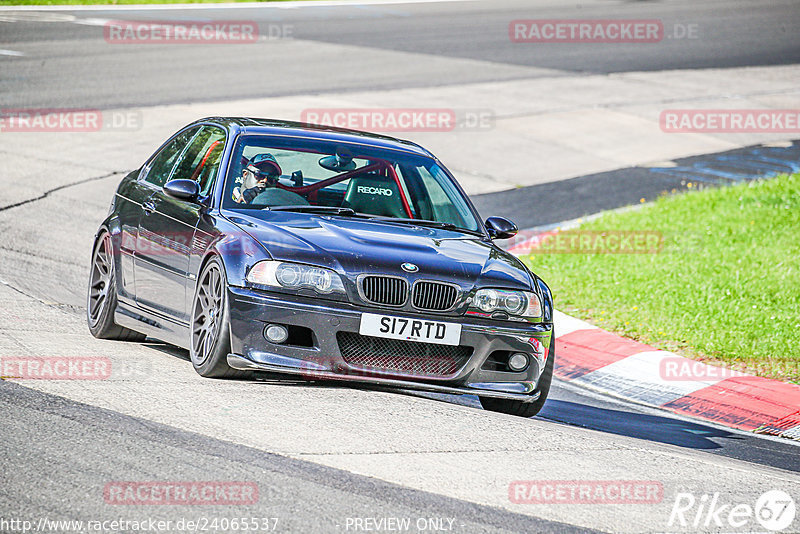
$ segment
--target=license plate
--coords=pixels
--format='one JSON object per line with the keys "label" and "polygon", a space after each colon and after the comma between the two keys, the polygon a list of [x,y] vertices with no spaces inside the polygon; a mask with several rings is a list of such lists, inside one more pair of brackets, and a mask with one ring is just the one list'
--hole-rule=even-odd
{"label": "license plate", "polygon": [[461,324],[425,320],[365,313],[361,317],[359,333],[363,335],[384,338],[423,342],[437,344],[458,346],[460,342]]}

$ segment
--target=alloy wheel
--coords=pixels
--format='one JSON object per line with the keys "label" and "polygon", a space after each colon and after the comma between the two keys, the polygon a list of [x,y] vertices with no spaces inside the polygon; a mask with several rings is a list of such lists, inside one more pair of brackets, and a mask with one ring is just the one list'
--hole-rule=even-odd
{"label": "alloy wheel", "polygon": [[197,365],[202,365],[209,357],[214,348],[218,333],[223,305],[223,292],[221,271],[213,262],[204,272],[199,284],[195,302],[192,324],[192,357]]}
{"label": "alloy wheel", "polygon": [[89,315],[92,326],[97,325],[101,319],[104,311],[108,305],[113,276],[113,270],[111,248],[111,241],[109,236],[105,235],[101,240],[96,249],[93,261],[90,282],[88,305]]}

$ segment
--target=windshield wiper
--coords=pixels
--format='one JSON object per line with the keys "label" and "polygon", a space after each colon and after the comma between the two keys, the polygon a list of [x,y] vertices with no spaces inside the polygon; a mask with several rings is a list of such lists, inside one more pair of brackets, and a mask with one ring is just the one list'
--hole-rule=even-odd
{"label": "windshield wiper", "polygon": [[483,235],[478,232],[460,227],[452,223],[431,220],[406,218],[382,217],[377,217],[374,219],[382,221],[402,223],[426,227],[431,227],[457,231],[477,235]]}
{"label": "windshield wiper", "polygon": [[345,207],[323,206],[301,205],[295,206],[272,206],[264,208],[265,210],[274,211],[292,211],[304,213],[316,213],[331,214],[345,216],[360,216],[353,209]]}
{"label": "windshield wiper", "polygon": [[347,207],[300,205],[290,206],[269,206],[262,209],[272,211],[292,211],[302,213],[315,213],[362,218],[384,222],[390,222],[451,230],[479,236],[483,236],[480,232],[463,228],[451,223],[440,221],[421,219],[388,217],[382,216],[376,216],[359,212]]}
{"label": "windshield wiper", "polygon": [[453,229],[459,229],[455,224],[439,221],[420,219],[402,218],[384,217],[380,217],[378,219],[392,222],[405,223],[423,226],[435,227],[439,228],[452,230]]}

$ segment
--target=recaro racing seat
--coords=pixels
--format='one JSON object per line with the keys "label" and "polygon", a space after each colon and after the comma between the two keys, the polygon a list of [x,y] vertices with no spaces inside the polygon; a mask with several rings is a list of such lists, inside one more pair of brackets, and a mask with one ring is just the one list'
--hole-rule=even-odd
{"label": "recaro racing seat", "polygon": [[355,177],[350,180],[343,200],[342,207],[348,207],[357,212],[380,216],[399,218],[404,218],[408,217],[403,205],[397,183],[390,177],[369,174]]}

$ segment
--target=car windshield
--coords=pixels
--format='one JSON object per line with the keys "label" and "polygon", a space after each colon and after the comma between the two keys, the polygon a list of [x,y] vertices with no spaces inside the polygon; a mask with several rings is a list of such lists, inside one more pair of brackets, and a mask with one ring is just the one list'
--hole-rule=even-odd
{"label": "car windshield", "polygon": [[414,220],[439,223],[443,227],[477,232],[481,229],[467,201],[446,171],[431,158],[392,150],[316,140],[275,137],[264,135],[241,135],[234,148],[224,191],[223,208],[260,209],[275,208],[340,215],[362,215],[408,223]]}

